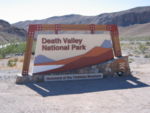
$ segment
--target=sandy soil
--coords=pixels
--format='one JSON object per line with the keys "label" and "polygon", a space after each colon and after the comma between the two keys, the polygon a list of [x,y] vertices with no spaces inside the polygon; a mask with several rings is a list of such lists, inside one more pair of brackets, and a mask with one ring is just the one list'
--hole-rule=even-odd
{"label": "sandy soil", "polygon": [[[91,80],[69,81],[56,82],[36,83],[30,83],[22,85],[18,85],[14,83],[15,79],[15,74],[19,70],[14,70],[10,71],[11,78],[7,71],[3,71],[0,75],[0,113],[149,113],[150,111],[150,71],[149,66],[150,68],[150,63],[144,63],[140,65],[136,63],[131,63],[132,73],[133,71],[133,76],[120,77],[112,78],[108,78],[97,80]],[[10,77],[4,79],[3,77],[6,73]]]}

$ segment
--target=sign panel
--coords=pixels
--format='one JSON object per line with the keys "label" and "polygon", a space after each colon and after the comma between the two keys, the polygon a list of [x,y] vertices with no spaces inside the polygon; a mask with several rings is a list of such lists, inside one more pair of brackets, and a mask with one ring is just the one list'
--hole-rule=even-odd
{"label": "sign panel", "polygon": [[62,34],[54,35],[56,34],[49,35],[45,34],[41,34],[37,36],[37,41],[35,53],[35,57],[33,70],[33,74],[45,74],[62,72],[69,71],[86,67],[101,63],[109,60],[113,58],[114,57],[112,47],[112,43],[110,38],[108,35],[92,34]]}

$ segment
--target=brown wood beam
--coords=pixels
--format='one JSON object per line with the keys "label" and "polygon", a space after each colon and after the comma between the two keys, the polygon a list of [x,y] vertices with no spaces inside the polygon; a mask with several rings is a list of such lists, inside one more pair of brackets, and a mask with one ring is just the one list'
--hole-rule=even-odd
{"label": "brown wood beam", "polygon": [[114,53],[116,57],[121,57],[122,55],[120,44],[119,37],[118,27],[115,25],[111,25],[111,29],[110,32],[113,45]]}

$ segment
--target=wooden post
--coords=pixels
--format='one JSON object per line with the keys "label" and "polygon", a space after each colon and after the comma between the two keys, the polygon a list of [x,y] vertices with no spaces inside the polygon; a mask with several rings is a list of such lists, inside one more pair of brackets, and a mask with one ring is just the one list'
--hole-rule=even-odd
{"label": "wooden post", "polygon": [[58,31],[61,30],[61,25],[59,24],[55,24],[55,34],[58,34]]}
{"label": "wooden post", "polygon": [[89,27],[92,35],[93,33],[94,35],[95,29],[95,24],[90,24]]}
{"label": "wooden post", "polygon": [[109,26],[111,37],[113,45],[114,53],[116,57],[121,57],[122,55],[120,44],[119,37],[118,27],[116,25],[113,25]]}
{"label": "wooden post", "polygon": [[32,26],[29,26],[29,28],[27,38],[26,48],[24,56],[24,60],[23,65],[22,74],[23,76],[27,76],[29,72],[29,68],[30,62],[32,51],[32,47],[34,35],[34,31],[30,30],[32,29]]}

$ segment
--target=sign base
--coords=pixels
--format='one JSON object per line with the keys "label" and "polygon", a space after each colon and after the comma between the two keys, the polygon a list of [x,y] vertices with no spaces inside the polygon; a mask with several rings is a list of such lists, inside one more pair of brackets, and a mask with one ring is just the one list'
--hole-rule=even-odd
{"label": "sign base", "polygon": [[[33,75],[23,76],[21,75],[17,77],[16,82],[17,83],[35,82],[52,81],[56,81],[73,80],[90,79],[99,79],[107,77],[111,77],[124,76],[131,75],[130,70],[130,68],[128,62],[128,56],[124,56],[122,57],[118,57],[112,60],[110,60],[106,62],[90,66],[76,70],[72,70],[71,72],[67,72],[67,74],[63,73],[56,74],[52,73],[51,73],[48,75]],[[87,71],[91,69],[91,68],[92,66],[94,71],[91,72]],[[84,73],[81,73],[82,72]],[[86,72],[88,73],[85,73]]]}

